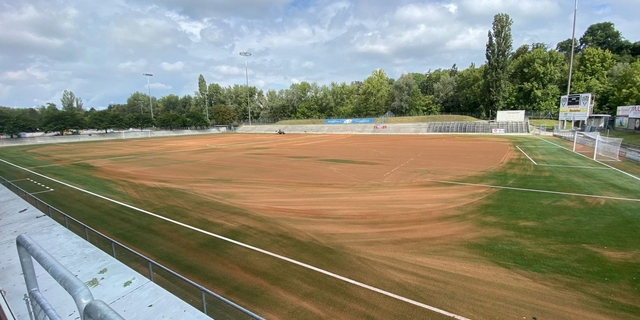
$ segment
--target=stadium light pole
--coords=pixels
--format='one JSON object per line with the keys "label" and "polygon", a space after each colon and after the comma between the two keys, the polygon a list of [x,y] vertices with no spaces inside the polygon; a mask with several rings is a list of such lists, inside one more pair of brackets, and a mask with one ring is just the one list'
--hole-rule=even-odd
{"label": "stadium light pole", "polygon": [[144,73],[143,75],[147,77],[148,83],[148,91],[150,103],[150,111],[152,119],[154,118],[153,111],[152,100],[150,92],[150,80],[148,79],[154,75],[150,73]]}
{"label": "stadium light pole", "polygon": [[572,36],[571,40],[572,42],[570,58],[570,66],[568,80],[567,91],[567,95],[569,95],[571,91],[572,72],[574,59],[575,43],[575,36],[576,24],[577,14],[578,4],[578,0],[575,0],[574,13],[573,21]]}
{"label": "stadium light pole", "polygon": [[250,55],[251,57],[251,53],[247,51],[243,52],[238,53],[240,54],[240,55],[245,57],[245,71],[246,79],[247,99],[248,110],[249,120],[249,124],[251,127],[251,113],[249,97],[249,93],[248,76],[248,63],[247,59]]}

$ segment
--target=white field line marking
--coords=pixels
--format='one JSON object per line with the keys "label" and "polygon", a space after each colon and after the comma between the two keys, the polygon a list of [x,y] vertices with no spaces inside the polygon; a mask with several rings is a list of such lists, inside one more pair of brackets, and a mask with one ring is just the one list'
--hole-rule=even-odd
{"label": "white field line marking", "polygon": [[[586,158],[594,161],[602,165],[619,172],[639,181],[640,181],[640,177],[633,175],[622,170],[616,168],[597,160],[593,160],[593,159],[589,157],[579,153],[576,153]],[[567,148],[541,138],[537,137],[539,139],[546,142],[571,152],[573,153],[573,151]]]}
{"label": "white field line marking", "polygon": [[19,166],[7,161],[0,159],[0,161],[25,171],[76,190],[131,209],[157,218],[186,228],[200,233],[226,241],[251,250],[259,252],[317,272],[334,278],[381,294],[440,314],[460,320],[471,320],[438,308],[386,291],[351,279],[313,266],[281,255],[277,254],[210,232],[192,226],[133,206],[80,188]]}
{"label": "white field line marking", "polygon": [[574,166],[558,165],[540,164],[537,165],[542,166],[552,167],[571,168],[589,169],[600,170],[610,170],[610,168],[591,167],[589,166]]}
{"label": "white field line marking", "polygon": [[50,192],[54,191],[54,189],[50,189],[48,190],[37,192],[30,193],[30,195],[40,194],[43,193]]}
{"label": "white field line marking", "polygon": [[27,181],[31,179],[27,178],[24,178],[26,179],[22,179],[12,180],[8,182],[12,182]]}
{"label": "white field line marking", "polygon": [[553,194],[562,195],[575,196],[580,197],[595,198],[611,200],[629,201],[634,202],[640,202],[640,199],[625,198],[617,197],[604,196],[583,194],[562,192],[554,191],[543,190],[523,188],[490,185],[467,183],[446,181],[430,180],[426,181],[430,181],[446,184],[460,185],[482,187],[487,188],[512,190],[519,191],[532,192]]}
{"label": "white field line marking", "polygon": [[533,164],[537,166],[538,164],[526,153],[518,146],[516,146],[518,150],[520,150]]}
{"label": "white field line marking", "polygon": [[415,160],[416,157],[419,157],[423,154],[421,153],[415,157],[410,159],[404,163],[398,166],[385,174],[384,173],[384,177],[385,177],[400,168],[412,161]]}

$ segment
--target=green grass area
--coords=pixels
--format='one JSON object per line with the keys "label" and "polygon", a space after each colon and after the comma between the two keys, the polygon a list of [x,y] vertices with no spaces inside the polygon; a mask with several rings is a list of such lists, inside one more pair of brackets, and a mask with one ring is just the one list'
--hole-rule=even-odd
{"label": "green grass area", "polygon": [[[525,271],[540,275],[603,301],[603,308],[632,315],[640,315],[640,308],[633,301],[640,301],[640,216],[638,212],[640,202],[616,200],[514,190],[501,190],[485,198],[482,205],[468,214],[486,228],[496,228],[503,231],[497,235],[469,244],[469,248],[505,268]],[[547,190],[633,199],[640,200],[640,182],[613,170],[602,170],[589,160],[539,140],[517,139],[514,143],[522,148],[538,164],[553,163],[554,167],[535,165],[524,156],[510,162],[504,170],[467,180],[471,182],[541,190]],[[556,144],[558,139],[549,139]],[[611,297],[611,292],[619,293]]]}
{"label": "green grass area", "polygon": [[386,118],[385,123],[395,124],[393,123],[414,123],[437,122],[458,122],[479,121],[479,119],[472,117],[468,116],[454,115],[429,115],[425,116],[401,117]]}
{"label": "green grass area", "polygon": [[548,119],[530,119],[529,121],[531,125],[536,127],[543,126],[547,131],[553,130],[554,126],[558,125],[558,120]]}
{"label": "green grass area", "polygon": [[317,161],[329,162],[333,163],[350,164],[372,165],[377,165],[377,163],[371,162],[362,161],[358,161],[346,159],[320,159]]}
{"label": "green grass area", "polygon": [[324,124],[325,120],[326,119],[294,119],[292,120],[285,120],[279,121],[273,125],[315,125]]}

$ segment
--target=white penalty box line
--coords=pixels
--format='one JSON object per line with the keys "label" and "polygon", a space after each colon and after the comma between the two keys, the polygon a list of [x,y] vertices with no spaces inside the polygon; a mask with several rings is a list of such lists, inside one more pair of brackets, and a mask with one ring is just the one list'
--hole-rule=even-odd
{"label": "white penalty box line", "polygon": [[73,189],[116,204],[183,227],[224,241],[232,243],[237,245],[290,263],[325,275],[354,285],[410,304],[428,310],[459,320],[470,320],[470,319],[408,298],[380,289],[334,273],[266,250],[250,245],[198,228],[166,217],[101,195],[75,186],[52,178],[4,160],[0,158],[0,161],[22,170],[49,180]]}
{"label": "white penalty box line", "polygon": [[579,155],[588,159],[596,162],[602,165],[621,173],[630,177],[636,180],[640,181],[640,177],[638,177],[634,175],[614,167],[600,161],[591,158],[580,153],[576,153],[569,149],[560,145],[539,137],[535,137],[538,139],[545,142],[556,146],[560,148]]}
{"label": "white penalty box line", "polygon": [[534,165],[539,166],[553,167],[566,168],[590,169],[597,170],[612,170],[609,168],[596,167],[588,166],[576,166],[560,165],[540,164],[533,160],[533,158],[531,157],[524,151],[518,146],[515,147],[528,158]]}
{"label": "white penalty box line", "polygon": [[426,180],[439,183],[456,185],[471,186],[494,189],[501,189],[519,191],[552,194],[570,196],[611,200],[625,201],[636,202],[640,202],[640,199],[627,198],[606,196],[593,195],[573,193],[554,191],[534,189],[503,186],[469,183],[448,181],[430,180]]}

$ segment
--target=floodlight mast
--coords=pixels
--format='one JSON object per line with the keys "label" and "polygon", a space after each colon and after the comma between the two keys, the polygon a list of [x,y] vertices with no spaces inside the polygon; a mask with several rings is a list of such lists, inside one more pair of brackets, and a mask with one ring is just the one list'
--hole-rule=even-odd
{"label": "floodlight mast", "polygon": [[248,64],[247,57],[251,56],[251,53],[247,51],[243,52],[239,52],[240,55],[245,57],[245,69],[246,81],[247,99],[248,111],[249,121],[249,125],[251,125],[251,111],[249,98],[249,94],[248,75]]}
{"label": "floodlight mast", "polygon": [[[573,24],[571,41],[572,41],[570,57],[570,65],[568,78],[567,91],[567,97],[571,94],[572,72],[574,60],[575,44],[575,36],[576,24],[578,5],[578,0],[574,0],[574,11]],[[561,120],[559,120],[559,129],[561,126]]]}
{"label": "floodlight mast", "polygon": [[152,119],[154,118],[153,111],[152,100],[150,92],[150,83],[149,79],[154,75],[150,73],[144,73],[143,75],[147,77],[148,83],[148,91],[150,103],[150,111]]}

